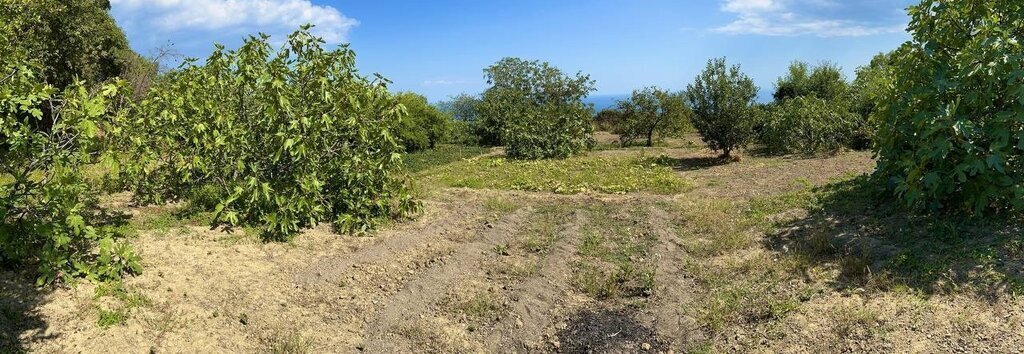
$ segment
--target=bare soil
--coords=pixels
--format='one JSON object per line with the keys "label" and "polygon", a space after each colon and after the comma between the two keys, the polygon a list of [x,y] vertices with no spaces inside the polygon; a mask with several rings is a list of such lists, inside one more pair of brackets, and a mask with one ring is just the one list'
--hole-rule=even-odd
{"label": "bare soil", "polygon": [[[53,290],[37,290],[25,274],[0,272],[1,330],[12,349],[45,353],[365,352],[503,353],[836,352],[1020,352],[1024,345],[1024,302],[1011,296],[987,297],[969,293],[925,293],[902,289],[875,290],[843,285],[838,264],[813,264],[794,268],[783,265],[787,250],[772,247],[762,229],[747,230],[753,241],[746,246],[705,256],[690,254],[694,231],[679,216],[679,207],[722,199],[739,203],[870,171],[873,163],[868,153],[847,152],[831,157],[801,158],[744,157],[740,163],[725,164],[708,151],[685,147],[601,151],[594,154],[638,153],[667,155],[681,177],[694,181],[697,189],[679,196],[583,194],[574,196],[489,190],[449,189],[432,192],[422,217],[390,226],[369,237],[339,236],[325,226],[306,232],[288,243],[265,243],[240,231],[230,234],[198,226],[142,231],[133,242],[144,263],[144,274],[126,279],[125,288],[147,299],[147,304],[131,308],[125,323],[104,328],[97,325],[98,311],[112,300],[96,296],[95,285],[88,282]],[[652,242],[614,241],[632,254],[619,261],[639,269],[653,268],[652,290],[601,297],[583,290],[580,280],[585,243],[624,232]],[[770,287],[766,313],[749,307],[761,300],[756,292]],[[720,295],[737,289],[743,294],[735,303]],[[615,264],[596,262],[595,270],[615,270]],[[750,288],[735,288],[739,278]]]}

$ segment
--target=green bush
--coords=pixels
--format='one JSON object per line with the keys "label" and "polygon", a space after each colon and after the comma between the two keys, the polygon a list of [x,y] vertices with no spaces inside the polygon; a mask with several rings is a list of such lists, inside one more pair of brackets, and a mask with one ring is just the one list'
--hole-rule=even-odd
{"label": "green bush", "polygon": [[480,107],[483,136],[482,141],[487,144],[493,135],[498,135],[510,158],[521,159],[561,158],[577,154],[593,145],[592,108],[581,101],[594,89],[594,82],[587,76],[579,73],[571,77],[547,63],[510,58],[506,58],[485,70],[490,88],[485,91]]}
{"label": "green bush", "polygon": [[775,102],[767,107],[758,131],[758,138],[771,151],[777,153],[802,153],[806,154],[826,152],[833,152],[844,146],[855,148],[866,148],[870,143],[870,129],[865,116],[853,114],[855,102],[860,96],[847,81],[840,67],[827,61],[817,66],[811,66],[804,62],[796,61],[790,65],[787,75],[779,78],[776,84]]}
{"label": "green bush", "polygon": [[854,135],[850,146],[855,149],[865,149],[870,148],[875,135],[875,126],[869,122],[870,117],[875,113],[880,96],[886,91],[886,86],[890,82],[892,75],[893,57],[892,53],[883,53],[875,56],[867,66],[857,68],[856,78],[851,86],[852,95],[851,111],[861,116],[857,130]]}
{"label": "green bush", "polygon": [[494,146],[501,145],[497,136],[488,136],[484,129],[480,116],[480,112],[481,98],[465,94],[460,94],[447,101],[441,102],[437,108],[452,118],[448,143],[464,145],[487,145]]}
{"label": "green bush", "polygon": [[687,128],[689,111],[681,94],[675,94],[653,87],[634,91],[630,99],[626,101],[620,102],[619,109],[622,113],[622,122],[616,131],[620,136],[620,141],[624,146],[637,139],[645,139],[646,146],[651,147],[655,138],[678,135]]}
{"label": "green bush", "polygon": [[603,109],[595,115],[594,121],[595,131],[616,132],[621,131],[624,119],[624,112],[616,108]]}
{"label": "green bush", "polygon": [[421,95],[409,92],[397,94],[400,103],[406,108],[407,114],[398,127],[397,135],[398,139],[405,148],[406,152],[415,152],[434,147],[438,144],[447,140],[451,128],[450,123],[451,119],[447,115],[428,103],[427,99]]}
{"label": "green bush", "polygon": [[877,175],[888,180],[895,193],[909,205],[921,208],[967,210],[978,212],[987,210],[1024,209],[1024,46],[1024,4],[1018,1],[988,0],[926,0],[909,9],[911,20],[909,29],[914,37],[893,54],[891,78],[878,100],[878,106],[872,118],[877,126],[876,144],[878,159]]}
{"label": "green bush", "polygon": [[[40,83],[42,67],[28,63],[26,54],[10,49],[5,32],[0,45],[0,264],[11,266],[38,265],[40,285],[83,276],[97,280],[118,278],[124,274],[139,271],[137,258],[128,246],[117,241],[117,230],[107,223],[96,208],[96,197],[82,173],[86,166],[97,162],[101,153],[108,151],[105,137],[117,134],[116,121],[119,116],[114,104],[123,93],[116,84],[89,91],[82,83],[72,84],[62,93],[52,86]],[[49,121],[47,129],[39,129],[43,120]]]}
{"label": "green bush", "polygon": [[776,84],[776,91],[773,96],[777,103],[793,98],[802,97],[816,97],[828,101],[846,101],[850,92],[850,86],[840,68],[836,64],[828,62],[812,67],[805,62],[795,61],[790,65],[787,75],[779,78]]}
{"label": "green bush", "polygon": [[724,58],[710,60],[706,68],[687,89],[685,96],[693,112],[692,123],[708,147],[715,151],[723,151],[723,157],[731,157],[732,150],[746,146],[752,135],[757,113],[754,105],[758,90],[752,79],[741,72],[739,66],[728,67]]}
{"label": "green bush", "polygon": [[124,174],[137,181],[135,188],[138,199],[149,202],[186,198],[199,188],[211,188],[218,199],[213,224],[225,226],[250,226],[260,228],[266,238],[280,239],[322,221],[332,221],[341,232],[363,231],[375,226],[379,221],[413,212],[418,208],[400,179],[402,148],[395,136],[395,129],[406,113],[395,97],[388,92],[383,79],[370,81],[356,73],[353,51],[344,46],[330,51],[322,48],[323,41],[309,34],[308,26],[290,36],[282,49],[273,52],[267,35],[249,38],[237,52],[218,47],[202,67],[190,62],[154,87],[142,106],[142,110],[132,126],[132,162]]}
{"label": "green bush", "polygon": [[848,145],[858,128],[859,117],[842,107],[838,107],[828,101],[815,97],[798,97],[789,99],[768,109],[761,130],[760,139],[767,149],[774,153],[798,153],[807,154],[827,152],[834,152]]}

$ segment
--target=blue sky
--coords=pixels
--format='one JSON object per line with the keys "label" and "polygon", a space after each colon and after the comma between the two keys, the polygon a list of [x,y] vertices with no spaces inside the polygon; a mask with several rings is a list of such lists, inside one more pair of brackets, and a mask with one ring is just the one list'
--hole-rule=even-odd
{"label": "blue sky", "polygon": [[523,0],[512,1],[450,0],[419,1],[375,0],[113,0],[113,15],[124,28],[134,48],[144,54],[168,42],[185,55],[203,58],[216,42],[235,47],[247,33],[263,32],[282,37],[304,23],[317,24],[319,34],[333,44],[349,43],[356,52],[358,65],[363,74],[379,73],[394,81],[393,89],[420,92],[435,101],[463,92],[478,93],[486,87],[482,69],[506,56],[548,61],[568,72],[583,71],[596,80],[599,95],[623,95],[637,88],[653,85],[671,89],[685,89],[710,58],[724,56],[738,65],[760,85],[764,97],[792,60],[837,62],[852,76],[855,68],[868,62],[874,54],[894,48],[910,37],[904,31],[907,19],[904,9],[915,1],[909,0]]}

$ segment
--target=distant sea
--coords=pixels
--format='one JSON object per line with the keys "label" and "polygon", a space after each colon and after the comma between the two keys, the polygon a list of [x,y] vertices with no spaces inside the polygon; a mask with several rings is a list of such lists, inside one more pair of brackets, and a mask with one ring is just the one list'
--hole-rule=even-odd
{"label": "distant sea", "polygon": [[604,109],[613,108],[616,106],[619,101],[628,99],[630,95],[620,94],[618,95],[594,95],[587,97],[584,101],[585,103],[589,103],[594,105],[595,112],[598,112]]}
{"label": "distant sea", "polygon": [[[618,102],[620,101],[629,99],[630,95],[626,94],[612,94],[608,95],[594,95],[590,96],[583,101],[586,103],[590,103],[594,105],[595,112],[598,112],[604,109],[615,108]],[[760,90],[757,98],[757,102],[762,103],[768,103],[773,101],[773,90]]]}

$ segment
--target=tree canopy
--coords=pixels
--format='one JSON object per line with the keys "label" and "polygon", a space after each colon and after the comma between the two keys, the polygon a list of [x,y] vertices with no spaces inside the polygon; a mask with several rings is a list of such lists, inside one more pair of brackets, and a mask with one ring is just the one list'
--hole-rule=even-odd
{"label": "tree canopy", "polygon": [[745,146],[751,137],[755,114],[754,105],[758,90],[752,79],[743,73],[738,65],[728,66],[724,57],[710,60],[705,69],[686,90],[685,96],[693,112],[693,124],[705,143],[714,151],[723,151],[723,157],[731,157],[731,153],[736,149]]}
{"label": "tree canopy", "polygon": [[622,123],[618,130],[622,144],[625,145],[636,139],[644,139],[647,147],[653,146],[654,138],[675,135],[681,133],[687,125],[689,112],[682,94],[669,92],[655,87],[650,87],[634,91],[630,99],[619,103],[619,109],[622,113]]}
{"label": "tree canopy", "polygon": [[524,60],[516,58],[505,58],[485,70],[487,81],[491,86],[484,92],[481,107],[482,141],[489,144],[500,143],[506,146],[506,153],[512,158],[531,159],[565,157],[578,153],[592,145],[592,108],[582,100],[594,90],[594,81],[588,76],[581,73],[571,76],[545,62]]}

